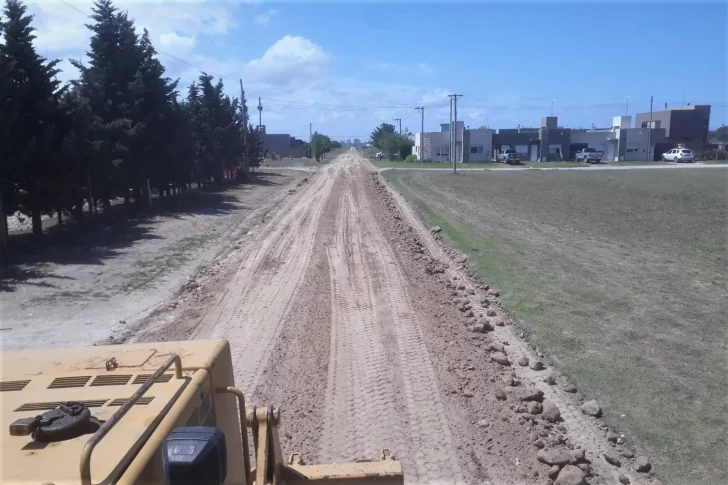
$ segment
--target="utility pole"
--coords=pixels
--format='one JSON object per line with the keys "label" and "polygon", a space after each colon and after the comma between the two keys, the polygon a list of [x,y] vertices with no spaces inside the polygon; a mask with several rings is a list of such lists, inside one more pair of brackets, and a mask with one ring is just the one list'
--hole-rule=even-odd
{"label": "utility pole", "polygon": [[399,123],[399,134],[401,137],[402,133],[401,124],[402,119],[400,118],[393,118],[394,121],[398,121]]}
{"label": "utility pole", "polygon": [[449,143],[448,156],[453,163],[453,169],[455,172],[455,166],[452,155],[453,151],[452,152],[453,144],[453,128],[452,124],[453,114],[453,100],[452,95],[448,95],[450,103],[450,109],[449,130],[448,128],[449,136]]}
{"label": "utility pole", "polygon": [[648,161],[652,161],[653,157],[650,156],[652,148],[651,147],[651,140],[652,124],[653,102],[653,96],[651,96],[650,101],[650,120],[648,134],[648,151],[647,149],[648,157]]}
{"label": "utility pole", "polygon": [[259,98],[259,103],[257,108],[259,112],[259,120],[258,131],[260,132],[262,125],[262,112],[263,108],[260,96]]}
{"label": "utility pole", "polygon": [[312,156],[312,123],[309,123],[309,158],[313,157]]}
{"label": "utility pole", "polygon": [[241,111],[243,111],[243,142],[245,149],[245,162],[243,168],[243,174],[246,178],[249,166],[249,155],[248,138],[248,120],[245,119],[246,106],[244,105],[245,99],[243,86],[242,79],[240,79],[241,103]]}
{"label": "utility pole", "polygon": [[424,157],[424,112],[425,108],[423,107],[416,107],[415,109],[421,112],[421,126],[420,141],[419,160],[422,161]]}
{"label": "utility pole", "polygon": [[457,126],[457,99],[464,95],[453,93],[455,94],[449,95],[451,98],[451,102],[454,106],[454,124],[452,121],[450,126],[451,135],[450,135],[452,147],[451,156],[453,163],[453,173],[456,173],[457,151],[457,133],[455,130]]}

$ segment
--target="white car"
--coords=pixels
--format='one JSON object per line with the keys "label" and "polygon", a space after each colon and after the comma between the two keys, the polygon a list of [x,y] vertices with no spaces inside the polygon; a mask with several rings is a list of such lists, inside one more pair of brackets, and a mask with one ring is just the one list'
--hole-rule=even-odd
{"label": "white car", "polygon": [[693,162],[693,154],[692,150],[683,148],[677,148],[668,151],[662,155],[662,161],[683,162]]}

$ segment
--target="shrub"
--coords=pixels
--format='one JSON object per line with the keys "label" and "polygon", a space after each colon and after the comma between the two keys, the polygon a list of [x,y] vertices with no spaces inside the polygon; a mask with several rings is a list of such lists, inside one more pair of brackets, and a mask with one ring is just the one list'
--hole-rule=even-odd
{"label": "shrub", "polygon": [[416,162],[417,160],[417,155],[413,154],[409,154],[405,159],[405,162],[412,163]]}
{"label": "shrub", "polygon": [[724,160],[728,160],[728,150],[711,149],[713,150],[709,150],[695,153],[694,160],[697,161],[703,161]]}

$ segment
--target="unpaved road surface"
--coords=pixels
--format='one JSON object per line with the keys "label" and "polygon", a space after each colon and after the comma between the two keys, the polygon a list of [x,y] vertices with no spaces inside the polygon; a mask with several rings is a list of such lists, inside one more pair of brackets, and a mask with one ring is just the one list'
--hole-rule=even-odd
{"label": "unpaved road surface", "polygon": [[[388,447],[403,464],[408,484],[548,484],[551,466],[537,461],[537,451],[564,452],[570,461],[588,472],[588,483],[616,483],[621,472],[634,483],[658,483],[651,475],[635,472],[629,452],[638,452],[632,443],[609,443],[606,438],[608,430],[598,419],[581,414],[582,396],[563,391],[567,381],[543,358],[544,369],[515,364],[521,356],[538,361],[537,352],[520,335],[495,295],[488,295],[486,286],[474,280],[466,264],[424,226],[402,198],[385,185],[374,167],[353,151],[318,169],[229,252],[219,257],[213,275],[200,270],[176,299],[135,326],[133,341],[228,338],[233,351],[236,380],[252,405],[274,405],[282,409],[281,438],[285,453],[302,452],[307,463],[377,458],[380,449]],[[555,404],[562,417],[550,423],[528,399]],[[606,462],[602,453],[611,452],[620,458],[620,468]],[[503,365],[493,360],[495,350],[502,350],[509,360]]]}

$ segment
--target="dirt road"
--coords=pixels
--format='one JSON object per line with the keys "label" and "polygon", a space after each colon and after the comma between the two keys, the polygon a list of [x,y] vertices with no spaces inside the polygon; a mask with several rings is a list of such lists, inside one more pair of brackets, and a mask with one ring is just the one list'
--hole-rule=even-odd
{"label": "dirt road", "polygon": [[[308,462],[376,458],[380,449],[389,447],[404,466],[408,484],[481,483],[545,483],[550,466],[536,460],[539,447],[549,450],[585,449],[586,459],[573,458],[594,474],[589,483],[613,483],[620,471],[605,463],[600,454],[611,447],[595,420],[581,415],[578,399],[545,382],[546,376],[559,377],[553,368],[538,370],[512,365],[520,356],[539,357],[517,334],[495,296],[487,296],[485,287],[471,278],[467,266],[452,259],[400,198],[383,185],[375,169],[356,153],[347,153],[317,171],[264,222],[248,233],[240,248],[223,258],[219,272],[140,327],[136,340],[226,338],[231,342],[237,382],[253,405],[274,404],[282,409],[281,433],[285,453],[302,452]],[[538,401],[544,396],[560,408],[564,422],[552,423],[527,411],[521,391],[534,392]],[[490,359],[492,347],[502,347],[512,361],[504,366]],[[644,482],[631,469],[625,470],[635,484]],[[478,333],[476,323],[481,321],[491,332]]]}

